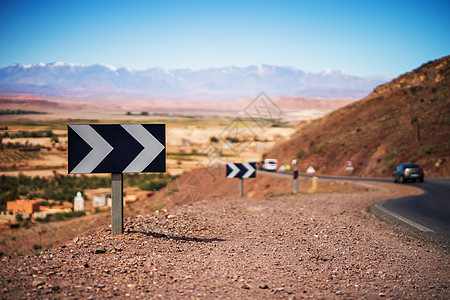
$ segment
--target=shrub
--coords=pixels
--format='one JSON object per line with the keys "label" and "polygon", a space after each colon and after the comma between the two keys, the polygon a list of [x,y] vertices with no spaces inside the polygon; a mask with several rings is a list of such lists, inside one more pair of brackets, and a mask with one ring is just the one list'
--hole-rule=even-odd
{"label": "shrub", "polygon": [[399,154],[399,152],[395,150],[388,152],[387,154],[384,158],[384,161],[385,165],[391,168],[392,167],[395,165],[395,156],[396,158]]}
{"label": "shrub", "polygon": [[399,146],[398,152],[409,152],[410,150],[409,146],[404,145],[400,147]]}
{"label": "shrub", "polygon": [[329,142],[325,141],[320,143],[314,147],[314,153],[319,154],[321,153],[324,148],[328,143]]}
{"label": "shrub", "polygon": [[83,211],[71,211],[73,212],[61,213],[57,213],[53,215],[47,216],[44,218],[35,218],[35,221],[44,222],[49,222],[62,221],[73,218],[84,216],[86,213]]}
{"label": "shrub", "polygon": [[301,159],[305,153],[305,151],[306,150],[302,149],[298,151],[296,155],[297,160],[298,159]]}
{"label": "shrub", "polygon": [[421,158],[425,156],[427,153],[427,155],[431,154],[434,149],[437,148],[437,145],[424,145],[418,150],[418,154],[419,158]]}
{"label": "shrub", "polygon": [[143,190],[152,191],[156,191],[164,187],[169,183],[176,179],[178,177],[167,174],[160,173],[162,174],[127,174],[124,177],[124,186],[131,187],[137,187]]}
{"label": "shrub", "polygon": [[441,125],[450,125],[450,118],[441,118],[440,120],[439,118],[438,124]]}
{"label": "shrub", "polygon": [[236,137],[227,136],[226,138],[225,136],[225,139],[232,143],[238,143],[241,141]]}
{"label": "shrub", "polygon": [[58,136],[54,135],[53,136],[52,135],[50,139],[51,141],[52,142],[58,143],[59,141],[59,140]]}
{"label": "shrub", "polygon": [[138,184],[138,187],[143,190],[150,191],[157,191],[165,187],[168,183],[169,182],[161,181],[151,181],[149,182],[145,182]]}

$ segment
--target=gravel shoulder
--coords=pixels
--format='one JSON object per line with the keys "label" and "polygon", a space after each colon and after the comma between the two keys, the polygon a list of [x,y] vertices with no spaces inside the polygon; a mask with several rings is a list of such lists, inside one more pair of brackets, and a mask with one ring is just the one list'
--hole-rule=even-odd
{"label": "gravel shoulder", "polygon": [[365,182],[365,192],[284,195],[273,197],[214,197],[199,201],[174,206],[158,213],[138,215],[125,220],[125,233],[112,238],[109,226],[103,226],[80,235],[63,246],[41,252],[40,257],[28,256],[15,259],[3,258],[0,263],[0,299],[30,299],[121,298],[208,299],[212,298],[237,299],[361,298],[399,298],[404,299],[433,298],[448,299],[449,258],[448,254],[394,230],[367,212],[367,206],[406,192],[398,190],[398,185]]}

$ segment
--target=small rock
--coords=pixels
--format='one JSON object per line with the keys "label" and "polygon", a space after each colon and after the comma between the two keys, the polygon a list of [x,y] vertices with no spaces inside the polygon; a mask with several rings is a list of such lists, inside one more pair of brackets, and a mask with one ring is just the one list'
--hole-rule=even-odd
{"label": "small rock", "polygon": [[102,254],[106,252],[106,249],[104,248],[97,248],[92,252],[95,254]]}
{"label": "small rock", "polygon": [[259,288],[262,289],[268,289],[269,288],[267,284],[265,283],[263,283],[259,285]]}
{"label": "small rock", "polygon": [[244,284],[240,287],[243,289],[250,289],[251,287],[246,283],[242,283]]}
{"label": "small rock", "polygon": [[34,279],[36,280],[33,280],[32,284],[33,286],[38,288],[39,287],[44,285],[45,283],[45,282],[39,279]]}
{"label": "small rock", "polygon": [[386,295],[387,294],[382,292],[380,293],[379,294],[380,297],[385,297]]}
{"label": "small rock", "polygon": [[134,284],[128,284],[128,286],[127,284],[128,288],[134,288],[137,286]]}

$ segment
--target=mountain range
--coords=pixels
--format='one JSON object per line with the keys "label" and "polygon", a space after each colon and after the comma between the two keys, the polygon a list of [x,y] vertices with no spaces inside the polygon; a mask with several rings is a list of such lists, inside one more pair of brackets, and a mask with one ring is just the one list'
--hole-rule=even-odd
{"label": "mountain range", "polygon": [[63,97],[120,98],[172,100],[234,100],[247,97],[253,97],[262,91],[273,96],[281,96],[315,98],[344,98],[359,99],[367,95],[377,86],[390,80],[390,78],[381,76],[373,77],[363,77],[348,74],[342,71],[334,71],[328,70],[318,73],[307,72],[291,67],[282,67],[262,64],[257,66],[212,68],[197,70],[184,69],[166,70],[159,68],[152,68],[145,70],[134,70],[127,68],[118,68],[108,65],[97,64],[88,66],[78,64],[57,62],[46,64],[42,63],[31,65],[16,64],[0,68],[0,93],[24,93],[42,96]]}

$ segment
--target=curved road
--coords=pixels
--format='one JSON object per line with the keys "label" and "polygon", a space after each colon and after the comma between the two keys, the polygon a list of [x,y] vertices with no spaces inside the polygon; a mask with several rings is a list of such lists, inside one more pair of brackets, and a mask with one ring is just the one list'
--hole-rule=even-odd
{"label": "curved road", "polygon": [[[399,220],[411,229],[415,234],[424,239],[434,241],[450,247],[450,179],[446,178],[426,178],[424,183],[406,183],[424,190],[423,194],[415,196],[408,196],[384,201],[376,204],[375,208],[392,217]],[[407,222],[408,219],[413,222]]]}
{"label": "curved road", "polygon": [[[400,226],[403,230],[421,239],[435,243],[446,248],[450,248],[450,178],[425,178],[425,182],[409,182],[405,185],[410,185],[421,189],[425,192],[420,195],[402,197],[379,202],[368,209],[387,222],[396,226]],[[316,175],[317,177],[325,179],[343,180],[393,182],[392,178],[365,178],[343,177],[326,176]],[[313,177],[308,175],[298,175],[304,177]],[[290,176],[292,174],[285,174]]]}

